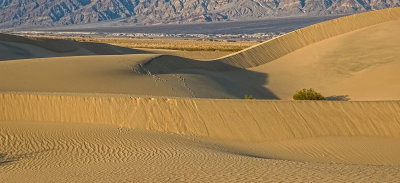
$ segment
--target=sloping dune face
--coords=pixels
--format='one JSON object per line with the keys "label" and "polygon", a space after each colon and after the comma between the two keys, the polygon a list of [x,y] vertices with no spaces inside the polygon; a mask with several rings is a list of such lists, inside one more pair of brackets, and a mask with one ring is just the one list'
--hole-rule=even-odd
{"label": "sloping dune face", "polygon": [[1,121],[50,121],[71,123],[72,122],[80,122],[98,124],[109,124],[129,128],[152,130],[186,135],[207,137],[224,140],[251,141],[257,142],[326,136],[367,136],[400,137],[400,103],[396,101],[390,102],[350,102],[328,101],[324,102],[302,101],[247,101],[235,100],[185,99],[144,98],[122,97],[58,96],[46,95],[12,94],[1,94]]}
{"label": "sloping dune face", "polygon": [[[161,56],[153,54],[133,54],[129,55],[104,55],[46,58],[42,58],[19,60],[4,61],[0,62],[0,91],[48,92],[75,93],[99,93],[130,94],[150,96],[198,97],[233,97],[219,83],[205,73],[203,75],[195,73],[191,74],[186,74],[179,71],[166,74],[152,74],[141,69],[137,65],[141,65]],[[221,73],[212,73],[219,77],[226,77]],[[166,63],[170,60],[177,62],[172,59],[165,60]]]}
{"label": "sloping dune face", "polygon": [[[220,144],[232,153],[255,157],[320,162],[333,162],[382,165],[400,165],[400,160],[396,155],[400,150],[399,142],[400,136],[400,102],[319,102],[305,101],[301,102],[285,101],[250,101],[232,100],[137,98],[125,96],[76,96],[13,94],[1,94],[0,106],[8,106],[0,108],[0,121],[20,121],[53,122],[67,124],[80,124],[109,125],[126,129],[140,129],[198,137],[203,137],[216,140],[222,140]],[[380,149],[374,148],[379,144]]]}
{"label": "sloping dune face", "polygon": [[277,181],[284,182],[317,180],[335,182],[340,181],[373,182],[390,181],[399,179],[400,127],[400,102],[358,102],[268,101],[144,98],[125,96],[97,96],[14,94],[2,93],[0,97],[0,180],[4,182],[41,182],[54,181],[77,182],[94,181],[99,182],[122,181],[172,181],[205,182],[244,181],[254,182]]}
{"label": "sloping dune face", "polygon": [[262,85],[281,99],[290,99],[297,90],[304,88],[315,88],[329,98],[336,100],[400,100],[400,75],[396,73],[400,66],[400,39],[398,35],[400,28],[400,8],[393,8],[384,10],[364,13],[341,18],[321,23],[298,30],[231,56],[221,59],[220,61],[242,67],[253,67],[248,69],[256,72],[268,74],[268,83]]}
{"label": "sloping dune face", "polygon": [[[396,73],[400,65],[400,38],[398,34],[400,27],[400,8],[389,9],[369,12],[345,17],[310,26],[290,33],[237,53],[212,61],[205,63],[179,58],[159,57],[148,62],[143,68],[150,73],[160,74],[181,72],[190,73],[198,70],[216,73],[223,73],[224,77],[216,79],[221,83],[230,83],[223,86],[231,91],[229,86],[236,85],[241,86],[234,89],[247,88],[246,92],[259,98],[272,99],[291,99],[295,92],[303,88],[312,88],[316,89],[332,100],[400,100],[400,83],[395,81],[400,80],[400,75]],[[253,85],[248,85],[247,80],[252,80]],[[236,97],[241,95],[235,93]]]}
{"label": "sloping dune face", "polygon": [[144,51],[136,50],[114,46],[106,44],[83,42],[76,42],[68,40],[50,39],[34,39],[0,33],[0,61],[7,60],[25,59],[36,58],[59,57],[72,56],[95,55],[104,55],[127,54],[134,54],[147,53]]}
{"label": "sloping dune face", "polygon": [[324,22],[306,27],[292,32],[244,50],[240,52],[232,54],[218,60],[224,63],[238,67],[246,68],[258,66],[277,59],[294,51],[320,41],[353,31],[385,22],[400,19],[400,8],[391,8],[382,10],[368,12],[344,17]]}
{"label": "sloping dune face", "polygon": [[400,100],[400,75],[396,73],[400,66],[400,37],[395,35],[400,31],[400,20],[394,20],[344,34],[313,44],[290,53],[272,62],[249,69],[258,72],[269,73],[269,83],[264,87],[267,87],[280,98],[287,99],[291,97],[296,90],[303,88],[316,88],[327,96],[346,96],[352,100]]}

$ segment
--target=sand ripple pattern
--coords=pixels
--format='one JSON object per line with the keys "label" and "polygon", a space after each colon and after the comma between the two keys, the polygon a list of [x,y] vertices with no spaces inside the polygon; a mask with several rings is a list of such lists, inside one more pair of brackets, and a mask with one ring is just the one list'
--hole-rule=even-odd
{"label": "sand ripple pattern", "polygon": [[219,182],[254,182],[277,181],[286,182],[301,181],[360,182],[366,182],[400,180],[400,168],[388,166],[350,165],[340,164],[302,162],[271,159],[246,155],[227,146],[222,145],[206,139],[187,137],[176,135],[106,126],[82,125],[65,125],[52,123],[24,122],[2,122],[2,128],[0,128],[0,150],[1,154],[0,175],[0,182],[19,182],[23,181],[36,182],[74,182],[78,181],[115,182],[130,182],[134,181],[147,182],[161,181],[166,182],[202,182],[206,181]]}

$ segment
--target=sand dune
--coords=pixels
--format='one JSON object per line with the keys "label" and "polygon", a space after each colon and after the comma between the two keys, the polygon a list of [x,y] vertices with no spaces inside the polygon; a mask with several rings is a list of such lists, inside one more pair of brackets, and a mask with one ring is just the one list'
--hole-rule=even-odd
{"label": "sand dune", "polygon": [[400,19],[400,8],[390,8],[388,9],[373,11],[343,17],[320,23],[303,28],[254,46],[239,52],[228,55],[218,60],[218,61],[238,67],[247,68],[261,65],[277,59],[292,52],[317,42],[350,32],[385,22]]}
{"label": "sand dune", "polygon": [[[138,55],[81,56],[75,57],[45,58],[35,59],[4,61],[0,62],[0,91],[55,92],[90,93],[103,93],[126,94],[183,97],[228,97],[233,98],[229,91],[227,91],[214,80],[205,76],[193,74],[174,73],[163,75],[153,75],[144,71],[137,67],[138,65],[160,56],[152,54],[142,54]],[[188,77],[192,81],[189,86],[187,81]]]}
{"label": "sand dune", "polygon": [[[338,181],[373,182],[390,181],[399,179],[400,129],[400,102],[316,102],[228,100],[194,99],[136,98],[128,96],[90,96],[35,94],[0,94],[0,119],[2,126],[0,130],[0,180],[8,182],[31,181],[168,181],[248,181],[254,182],[273,181]],[[25,176],[15,176],[23,172]]]}
{"label": "sand dune", "polygon": [[[400,40],[397,33],[400,28],[400,7],[346,17],[311,26],[288,34],[235,54],[216,60],[202,61],[170,55],[150,54],[101,45],[50,40],[33,40],[17,37],[0,35],[0,54],[5,61],[0,61],[0,182],[113,182],[117,181],[166,182],[305,182],[316,181],[345,182],[387,182],[400,180],[400,101],[400,90],[398,70],[400,62]],[[288,99],[297,89],[312,87],[337,100],[379,100],[375,101],[309,101],[210,99],[215,98],[242,98],[245,93],[266,99]],[[56,45],[66,43],[65,48],[52,48]],[[17,57],[32,59],[10,60]]]}
{"label": "sand dune", "polygon": [[400,100],[400,83],[395,81],[400,81],[400,75],[396,73],[400,66],[400,40],[399,36],[395,36],[400,28],[400,20],[396,20],[383,23],[373,26],[355,31],[322,41],[293,52],[267,64],[262,65],[249,69],[256,72],[263,72],[269,74],[269,83],[264,86],[268,88],[280,98],[285,99],[290,98],[297,89],[309,87],[316,88],[327,96],[342,95],[346,95],[353,100]]}
{"label": "sand dune", "polygon": [[125,96],[118,97],[104,96],[83,96],[53,95],[15,94],[1,94],[1,113],[0,120],[7,121],[31,121],[80,122],[98,124],[109,124],[128,128],[152,130],[194,136],[209,137],[215,139],[259,142],[303,138],[333,136],[365,136],[400,137],[400,103],[396,101],[376,102],[304,101],[256,101],[199,99],[147,98],[141,98]]}
{"label": "sand dune", "polygon": [[[321,23],[301,29],[220,59],[204,63],[186,59],[169,56],[156,57],[142,67],[147,71],[154,74],[181,73],[198,73],[200,69],[207,72],[222,73],[225,77],[213,77],[225,88],[232,91],[231,85],[237,85],[236,91],[243,89],[257,98],[272,99],[290,99],[297,90],[304,88],[314,88],[321,92],[331,99],[348,100],[400,100],[400,85],[397,81],[400,77],[396,72],[400,61],[400,39],[397,35],[400,28],[400,8],[391,9],[369,12],[345,17]],[[236,97],[240,97],[244,92],[230,93]],[[252,80],[252,86],[248,85],[247,80]]]}

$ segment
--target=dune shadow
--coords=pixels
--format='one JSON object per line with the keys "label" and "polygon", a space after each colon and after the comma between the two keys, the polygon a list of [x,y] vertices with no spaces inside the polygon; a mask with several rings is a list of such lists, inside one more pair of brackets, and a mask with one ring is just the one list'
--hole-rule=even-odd
{"label": "dune shadow", "polygon": [[0,166],[1,166],[14,162],[18,160],[18,158],[12,157],[7,157],[6,154],[0,154]]}
{"label": "dune shadow", "polygon": [[[169,55],[161,55],[133,68],[134,72],[141,72],[147,74],[185,74],[194,75],[205,78],[213,84],[207,86],[199,84],[191,87],[197,87],[194,91],[198,91],[199,87],[208,87],[217,86],[218,90],[223,92],[215,92],[210,95],[204,95],[198,97],[222,98],[224,97],[242,98],[246,95],[250,95],[258,99],[279,99],[276,95],[264,87],[268,82],[268,74],[251,71],[239,66],[218,60],[212,61],[202,61]],[[0,60],[26,59],[33,58],[43,58],[63,56],[105,55],[142,54],[149,54],[150,52],[111,45],[109,44],[89,42],[79,42],[70,40],[54,39],[44,39],[28,38],[12,35],[0,34],[0,43],[5,43],[6,45],[0,44]],[[49,51],[43,53],[31,54],[38,47]],[[1,52],[8,52],[3,54]],[[193,97],[197,97],[195,94]]]}
{"label": "dune shadow", "polygon": [[275,94],[263,86],[268,84],[268,74],[264,73],[256,72],[225,63],[218,60],[214,61],[201,61],[169,55],[162,55],[157,57],[156,57],[143,64],[136,66],[135,70],[138,72],[150,74],[192,74],[204,77],[216,82],[223,88],[225,92],[237,98],[244,98],[244,95],[251,95],[258,99],[279,99]]}
{"label": "dune shadow", "polygon": [[334,101],[348,101],[350,100],[349,95],[338,95],[334,96],[330,96],[324,98],[327,100]]}
{"label": "dune shadow", "polygon": [[[234,145],[225,143],[226,141],[217,140],[213,140],[213,142],[208,141],[198,142],[193,143],[192,145],[196,145],[198,148],[205,149],[232,156],[237,156],[249,158],[262,159],[278,160],[278,158],[270,156],[257,152],[255,152],[249,149],[248,148],[246,144],[242,143]],[[238,145],[240,146],[235,146]]]}
{"label": "dune shadow", "polygon": [[249,153],[242,152],[226,151],[225,152],[225,153],[238,156],[242,156],[250,158],[263,159],[274,159],[272,158],[263,156]]}
{"label": "dune shadow", "polygon": [[7,164],[15,162],[25,158],[28,158],[41,153],[47,152],[52,150],[54,149],[48,149],[44,150],[38,151],[27,153],[16,155],[9,155],[4,153],[0,153],[0,166],[7,165]]}
{"label": "dune shadow", "polygon": [[[85,42],[79,42],[71,40],[59,39],[39,38],[28,38],[20,36],[5,34],[0,33],[0,61],[20,59],[45,58],[53,57],[68,56],[77,56],[100,55],[112,55],[135,54],[151,54],[151,52],[123,47],[113,45],[105,43]],[[37,50],[43,50],[48,53],[41,53]]]}
{"label": "dune shadow", "polygon": [[87,49],[88,50],[96,54],[97,55],[114,55],[133,54],[151,54],[152,52],[124,47],[122,47],[105,43],[85,42],[77,42],[78,46],[78,47]]}

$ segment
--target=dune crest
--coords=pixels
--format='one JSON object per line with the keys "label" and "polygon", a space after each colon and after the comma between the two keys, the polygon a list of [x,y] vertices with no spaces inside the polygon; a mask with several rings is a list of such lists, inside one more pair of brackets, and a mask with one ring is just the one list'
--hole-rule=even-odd
{"label": "dune crest", "polygon": [[331,38],[335,36],[388,21],[400,19],[400,8],[389,8],[387,9],[379,10],[362,13],[339,18],[306,27],[283,35],[251,47],[236,53],[228,55],[216,60],[216,61],[231,65],[236,67],[245,68],[255,67],[269,62],[288,54],[289,53],[309,45],[325,39]]}
{"label": "dune crest", "polygon": [[[295,101],[270,101],[193,99],[171,98],[152,98],[134,97],[123,95],[110,95],[36,94],[23,94],[1,93],[0,99],[0,121],[11,126],[24,122],[30,125],[48,123],[48,125],[87,125],[100,126],[105,125],[113,128],[141,130],[161,132],[160,134],[176,134],[197,139],[208,139],[207,143],[215,144],[222,153],[232,153],[240,156],[311,162],[327,162],[382,165],[400,165],[400,159],[396,156],[400,151],[398,140],[400,136],[400,101],[372,102]],[[13,148],[12,144],[5,144],[6,147]],[[13,131],[6,134],[21,133]]]}
{"label": "dune crest", "polygon": [[2,93],[0,97],[0,121],[50,121],[66,123],[75,123],[108,124],[127,128],[151,130],[194,136],[208,137],[213,139],[247,141],[253,142],[282,140],[329,136],[363,136],[400,137],[400,102],[396,101],[376,102],[295,101],[264,101],[193,99],[163,98],[146,98],[122,96],[69,96]]}
{"label": "dune crest", "polygon": [[196,69],[216,71],[231,71],[235,70],[253,68],[267,63],[282,57],[292,52],[308,46],[314,43],[347,33],[365,28],[371,26],[386,22],[400,19],[400,8],[388,8],[390,9],[379,10],[362,13],[343,17],[327,21],[306,27],[283,35],[256,45],[250,47],[241,51],[230,54],[214,60],[210,60],[206,63],[176,56],[164,55],[146,62],[146,70],[147,70],[153,73],[166,73],[186,69]]}

